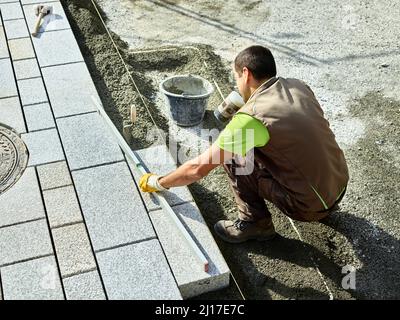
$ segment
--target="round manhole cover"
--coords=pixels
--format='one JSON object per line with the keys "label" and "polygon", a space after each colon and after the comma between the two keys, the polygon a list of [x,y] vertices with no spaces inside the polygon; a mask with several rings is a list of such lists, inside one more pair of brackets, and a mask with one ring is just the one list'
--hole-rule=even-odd
{"label": "round manhole cover", "polygon": [[0,195],[9,189],[16,183],[23,173],[28,163],[29,154],[26,145],[15,130],[4,124],[0,123]]}

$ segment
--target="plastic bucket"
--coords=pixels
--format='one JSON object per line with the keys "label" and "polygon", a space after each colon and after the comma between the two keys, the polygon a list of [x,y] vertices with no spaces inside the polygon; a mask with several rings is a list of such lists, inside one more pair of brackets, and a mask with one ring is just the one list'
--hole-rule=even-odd
{"label": "plastic bucket", "polygon": [[160,85],[160,91],[164,94],[166,103],[172,118],[179,126],[193,126],[199,124],[203,119],[207,106],[208,100],[214,89],[210,82],[199,76],[187,75],[177,75],[165,79]]}

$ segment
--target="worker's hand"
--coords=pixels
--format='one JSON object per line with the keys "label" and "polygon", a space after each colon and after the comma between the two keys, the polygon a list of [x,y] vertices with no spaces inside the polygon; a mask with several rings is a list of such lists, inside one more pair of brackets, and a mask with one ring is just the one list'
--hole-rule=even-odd
{"label": "worker's hand", "polygon": [[168,190],[162,186],[159,182],[159,179],[162,177],[156,174],[148,173],[142,176],[139,183],[139,186],[143,193],[144,192],[154,192],[163,191]]}

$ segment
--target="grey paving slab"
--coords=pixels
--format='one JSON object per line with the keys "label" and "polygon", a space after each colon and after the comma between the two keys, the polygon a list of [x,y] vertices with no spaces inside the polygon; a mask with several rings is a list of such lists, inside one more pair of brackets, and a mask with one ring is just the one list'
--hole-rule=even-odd
{"label": "grey paving slab", "polygon": [[150,220],[143,205],[126,163],[121,162],[113,164],[82,170],[72,172],[73,178],[81,205],[82,210],[95,251],[150,238],[155,236]]}
{"label": "grey paving slab", "polygon": [[79,206],[73,185],[63,187],[45,191],[43,193],[46,208],[51,228],[58,227],[64,225],[82,221],[82,217]]}
{"label": "grey paving slab", "polygon": [[[0,59],[2,58],[9,57],[9,54],[6,40],[5,35],[5,33],[3,27],[0,27]],[[1,21],[0,23],[1,25]]]}
{"label": "grey paving slab", "polygon": [[169,218],[165,214],[161,209],[150,213],[150,216],[157,234],[173,272],[183,298],[188,298],[199,295],[203,293],[220,289],[228,286],[230,271],[216,243],[195,203],[187,203],[173,208],[182,222],[193,238],[202,250],[209,262],[209,273],[204,272],[191,250],[185,243],[185,241]]}
{"label": "grey paving slab", "polygon": [[50,256],[21,263],[5,267],[1,269],[3,287],[5,300],[63,300],[64,297],[55,259],[54,256]]}
{"label": "grey paving slab", "polygon": [[41,130],[44,129],[54,128],[55,124],[51,110],[51,109],[48,103],[39,104],[31,105],[24,107],[24,112],[27,125],[29,131]]}
{"label": "grey paving slab", "polygon": [[0,208],[0,227],[13,224],[45,217],[45,213],[39,186],[34,168],[27,168],[26,170],[17,183],[7,192],[1,195]]}
{"label": "grey paving slab", "polygon": [[22,137],[25,142],[30,153],[30,157],[28,165],[31,166],[37,165],[64,160],[64,156],[59,138],[56,129],[49,129],[47,130],[39,131],[23,134]]}
{"label": "grey paving slab", "polygon": [[43,165],[37,167],[37,169],[42,190],[46,190],[48,189],[55,188],[72,184],[72,182],[68,167],[65,161],[62,161]]}
{"label": "grey paving slab", "polygon": [[31,79],[17,80],[20,95],[23,106],[31,104],[35,104],[40,103],[47,102],[47,97],[42,78],[35,78]]}
{"label": "grey paving slab", "polygon": [[20,261],[51,254],[53,253],[51,242],[46,220],[42,218],[42,220],[35,221],[3,228],[0,228],[0,266]]}
{"label": "grey paving slab", "polygon": [[10,59],[6,58],[7,59],[1,59],[0,62],[0,98],[7,97],[16,96],[17,94],[17,88],[14,80],[14,76],[12,67]]}
{"label": "grey paving slab", "polygon": [[[138,157],[145,165],[148,170],[161,175],[166,174],[176,169],[176,165],[168,149],[165,145],[162,145],[140,150],[139,149],[136,153]],[[192,196],[187,187],[177,187],[163,193],[165,197],[171,206],[187,202],[194,201]],[[147,193],[141,193],[148,210],[154,210],[161,207],[154,195]],[[128,161],[132,172],[136,181],[139,181],[141,174],[135,168],[132,162]]]}
{"label": "grey paving slab", "polygon": [[12,61],[17,60],[30,58],[34,58],[36,56],[35,55],[30,38],[22,38],[18,39],[12,39],[8,41],[9,48],[11,53]]}
{"label": "grey paving slab", "polygon": [[16,20],[4,21],[4,25],[8,39],[20,38],[25,37],[29,37],[29,33],[24,19],[20,19]]}
{"label": "grey paving slab", "polygon": [[98,272],[97,270],[77,275],[63,279],[64,287],[66,295],[67,300],[105,300],[106,298],[101,282]]}
{"label": "grey paving slab", "polygon": [[43,67],[80,61],[84,61],[78,45],[73,34],[72,30],[68,29],[69,30],[61,30],[49,32],[39,33],[37,37],[33,37],[32,39],[40,66]]}
{"label": "grey paving slab", "polygon": [[[70,28],[70,26],[64,11],[60,2],[53,2],[49,4],[53,7],[53,13],[44,17],[40,26],[39,32],[51,31]],[[38,4],[33,4],[29,5],[24,5],[23,8],[28,25],[33,27],[35,25],[37,18],[35,14],[35,8]]]}
{"label": "grey paving slab", "polygon": [[15,129],[19,133],[25,133],[26,131],[25,123],[23,114],[19,99],[18,97],[12,97],[10,98],[6,98],[0,99],[0,122],[8,125]]}
{"label": "grey paving slab", "polygon": [[96,265],[93,254],[85,227],[83,223],[72,225],[59,228],[52,229],[53,238],[60,268],[62,277],[78,274],[87,271],[95,269]]}
{"label": "grey paving slab", "polygon": [[122,299],[125,300],[131,299],[154,300],[161,299],[165,300],[174,299],[181,299],[181,295],[165,258],[158,240],[152,240],[126,246],[101,252],[97,254],[99,266],[107,293],[109,299],[114,300]]}
{"label": "grey paving slab", "polygon": [[104,123],[104,121],[98,113],[92,113],[88,114],[58,119],[57,122],[61,138],[63,143],[70,168],[73,170],[106,163],[123,160],[123,155],[116,141]]}
{"label": "grey paving slab", "polygon": [[41,76],[37,62],[35,58],[31,59],[30,59],[15,61],[14,63],[14,67],[16,78],[17,80],[36,77],[40,77]]}
{"label": "grey paving slab", "polygon": [[[41,4],[47,2],[48,2],[50,1],[34,0],[20,0],[21,4],[25,5],[26,4],[34,4],[32,3]],[[51,2],[53,2],[52,0]]]}
{"label": "grey paving slab", "polygon": [[[17,0],[0,0],[0,3],[5,3],[16,2],[20,2]],[[1,25],[1,21],[0,23]]]}
{"label": "grey paving slab", "polygon": [[47,88],[54,113],[56,118],[66,116],[93,111],[96,111],[96,106],[94,105],[91,97],[93,96],[96,100],[100,102],[98,95],[89,72],[85,63],[75,63],[71,64],[51,67],[42,70],[45,83]]}
{"label": "grey paving slab", "polygon": [[24,18],[23,13],[21,6],[19,2],[14,2],[12,3],[0,3],[0,9],[3,20],[4,21],[12,19],[22,19]]}

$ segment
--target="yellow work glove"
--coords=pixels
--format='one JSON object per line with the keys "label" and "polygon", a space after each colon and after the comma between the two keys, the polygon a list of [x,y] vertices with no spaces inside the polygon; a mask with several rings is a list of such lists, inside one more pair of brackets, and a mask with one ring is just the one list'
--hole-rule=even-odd
{"label": "yellow work glove", "polygon": [[143,193],[144,192],[155,192],[168,190],[165,188],[160,185],[159,180],[162,177],[156,174],[148,173],[142,176],[139,183],[139,186]]}

